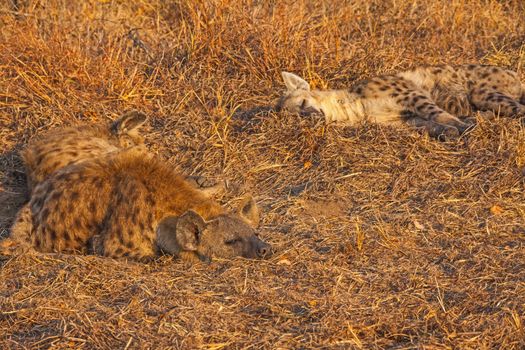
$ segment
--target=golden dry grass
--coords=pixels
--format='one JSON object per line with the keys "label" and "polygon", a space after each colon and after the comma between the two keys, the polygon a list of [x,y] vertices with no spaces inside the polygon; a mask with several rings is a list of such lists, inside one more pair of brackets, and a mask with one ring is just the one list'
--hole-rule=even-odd
{"label": "golden dry grass", "polygon": [[0,4],[0,134],[3,152],[0,159],[0,235],[6,235],[14,214],[26,198],[23,168],[17,153],[31,137],[55,126],[104,121],[134,107],[152,116],[147,137],[150,148],[185,172],[226,179],[233,184],[221,201],[230,205],[245,192],[253,193],[265,212],[261,236],[274,245],[278,253],[268,261],[231,260],[191,266],[167,257],[149,265],[90,256],[22,256],[0,259],[0,348],[167,349],[261,349],[525,349],[525,200],[524,196],[525,134],[518,121],[509,119],[480,120],[476,129],[459,141],[441,143],[406,129],[363,125],[355,128],[327,126],[314,120],[253,109],[272,103],[282,89],[280,70],[302,73],[317,87],[343,87],[360,78],[422,64],[482,62],[510,67],[525,75],[525,3],[521,1],[472,0],[236,1],[8,0]]}

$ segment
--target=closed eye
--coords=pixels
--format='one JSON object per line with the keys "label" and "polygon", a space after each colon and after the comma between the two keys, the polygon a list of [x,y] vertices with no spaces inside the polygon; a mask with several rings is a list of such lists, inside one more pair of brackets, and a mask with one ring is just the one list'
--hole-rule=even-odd
{"label": "closed eye", "polygon": [[224,241],[225,244],[228,245],[232,245],[242,241],[242,239],[240,238],[235,238],[233,239],[232,239]]}

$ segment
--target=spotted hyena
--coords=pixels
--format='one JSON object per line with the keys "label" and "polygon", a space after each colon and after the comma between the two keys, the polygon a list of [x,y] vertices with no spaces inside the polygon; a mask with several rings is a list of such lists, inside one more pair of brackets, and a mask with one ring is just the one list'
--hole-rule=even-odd
{"label": "spotted hyena", "polygon": [[132,111],[125,114],[110,124],[83,125],[52,130],[30,143],[21,153],[26,169],[29,191],[48,178],[51,174],[68,165],[89,159],[103,156],[111,152],[131,147],[143,147],[144,139],[139,133],[139,129],[147,120],[146,114],[136,111]]}
{"label": "spotted hyena", "polygon": [[499,67],[482,65],[462,65],[458,66],[442,65],[440,66],[421,67],[391,75],[385,75],[358,82],[348,90],[311,90],[308,82],[296,75],[286,72],[281,73],[288,91],[277,102],[277,110],[287,110],[305,115],[320,114],[328,121],[339,121],[355,124],[362,121],[370,121],[385,124],[397,124],[405,122],[412,126],[426,130],[433,136],[456,136],[465,131],[469,126],[462,117],[469,116],[475,110],[496,112],[504,116],[525,117],[525,86],[520,81],[516,72]]}
{"label": "spotted hyena", "polygon": [[205,193],[196,188],[183,177],[177,175],[168,164],[140,150],[130,148],[101,157],[69,165],[52,174],[48,179],[35,186],[31,200],[21,211],[11,230],[10,241],[41,252],[76,252],[97,254],[110,257],[127,257],[140,260],[147,260],[162,254],[170,254],[189,260],[207,261],[214,257],[226,257],[241,256],[249,258],[260,258],[269,255],[270,246],[259,239],[255,230],[259,221],[259,210],[251,197],[244,201],[238,211],[229,213]]}
{"label": "spotted hyena", "polygon": [[[25,166],[29,192],[37,185],[46,179],[52,174],[62,168],[74,163],[105,156],[109,153],[133,147],[146,151],[143,135],[139,131],[148,119],[144,113],[134,110],[124,114],[109,124],[82,125],[78,126],[54,129],[39,137],[28,145],[21,153]],[[211,196],[223,190],[224,185],[199,175],[185,177],[190,182],[193,186],[201,189]]]}

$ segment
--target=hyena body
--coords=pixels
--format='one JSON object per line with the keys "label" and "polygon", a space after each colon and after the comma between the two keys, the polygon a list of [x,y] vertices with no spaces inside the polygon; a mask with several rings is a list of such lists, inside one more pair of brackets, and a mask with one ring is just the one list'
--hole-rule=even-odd
{"label": "hyena body", "polygon": [[106,154],[131,147],[143,147],[144,139],[138,132],[140,127],[146,122],[147,118],[143,113],[133,111],[123,115],[117,120],[108,125],[86,125],[53,130],[32,142],[28,146],[21,154],[25,164],[29,191],[60,169],[71,164],[94,158],[105,156]]}
{"label": "hyena body", "polygon": [[43,252],[86,252],[112,257],[126,257],[143,260],[165,253],[191,260],[208,260],[214,257],[243,256],[249,258],[265,257],[271,248],[256,236],[254,228],[258,222],[258,210],[252,199],[245,201],[238,213],[228,213],[217,203],[182,177],[175,174],[169,165],[134,148],[109,154],[103,157],[69,165],[52,174],[49,178],[36,186],[28,206],[24,208],[12,228],[10,239],[22,245]]}
{"label": "hyena body", "polygon": [[407,123],[412,126],[425,129],[433,136],[447,135],[455,136],[466,130],[470,126],[462,118],[470,115],[475,110],[487,110],[506,116],[525,116],[525,88],[515,72],[500,67],[479,65],[462,65],[458,66],[442,65],[441,66],[421,67],[391,75],[378,76],[365,81],[358,82],[348,90],[310,90],[309,84],[301,78],[291,73],[283,72],[283,77],[288,90],[280,99],[276,106],[278,110],[287,110],[305,115],[320,114],[328,121],[344,122],[351,124],[367,121],[385,124],[396,124]]}

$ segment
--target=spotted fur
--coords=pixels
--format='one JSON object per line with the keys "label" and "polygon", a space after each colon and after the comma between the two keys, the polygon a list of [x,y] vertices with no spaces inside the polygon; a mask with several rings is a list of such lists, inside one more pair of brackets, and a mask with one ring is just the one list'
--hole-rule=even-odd
{"label": "spotted fur", "polygon": [[225,257],[242,256],[249,258],[265,257],[271,248],[256,236],[255,229],[259,220],[259,213],[254,201],[250,198],[243,202],[238,213],[228,213],[217,203],[182,177],[177,175],[166,163],[135,148],[109,153],[105,156],[71,164],[55,172],[47,179],[35,186],[31,200],[20,212],[11,231],[11,240],[41,252],[92,253],[110,257],[126,257],[141,260],[147,260],[164,253],[171,254],[189,260],[208,260],[214,257]]}
{"label": "spotted fur", "polygon": [[143,113],[136,111],[131,111],[110,124],[86,125],[56,129],[49,132],[30,143],[21,153],[24,161],[30,191],[56,171],[71,164],[102,156],[112,152],[131,147],[143,147],[144,138],[139,133],[139,128],[146,122],[147,118]]}
{"label": "spotted fur", "polygon": [[305,116],[317,114],[323,116],[328,121],[344,122],[351,124],[367,121],[384,124],[399,124],[406,123],[412,126],[426,130],[433,136],[456,136],[465,131],[470,125],[462,118],[472,114],[473,111],[492,111],[503,116],[514,117],[525,117],[525,87],[520,81],[516,72],[495,66],[475,65],[462,65],[458,66],[443,65],[439,66],[420,67],[395,74],[376,77],[355,83],[349,90],[311,90],[309,84],[303,79],[291,73],[283,72],[283,77],[288,91],[278,100],[277,109],[300,113]]}

